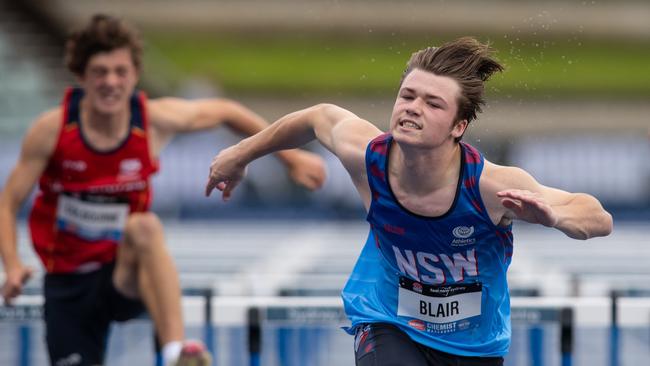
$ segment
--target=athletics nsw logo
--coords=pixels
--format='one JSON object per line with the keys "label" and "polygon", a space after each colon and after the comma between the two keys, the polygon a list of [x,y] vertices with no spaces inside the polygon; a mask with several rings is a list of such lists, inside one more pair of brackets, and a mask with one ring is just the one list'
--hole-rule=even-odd
{"label": "athletics nsw logo", "polygon": [[460,246],[471,245],[475,243],[476,239],[471,237],[474,233],[474,226],[456,226],[452,231],[452,233],[455,238],[450,245],[455,246]]}

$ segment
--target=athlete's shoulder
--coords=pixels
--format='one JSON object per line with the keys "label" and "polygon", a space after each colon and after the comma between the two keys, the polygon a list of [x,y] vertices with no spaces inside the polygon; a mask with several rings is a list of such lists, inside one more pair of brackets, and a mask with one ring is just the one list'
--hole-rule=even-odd
{"label": "athlete's shoulder", "polygon": [[508,189],[520,189],[531,190],[538,185],[533,176],[525,170],[521,168],[513,166],[506,166],[495,164],[486,160],[480,181],[480,186],[482,194],[485,192],[494,195],[500,191]]}
{"label": "athlete's shoulder", "polygon": [[173,97],[160,97],[158,98],[147,99],[145,108],[146,108],[151,126],[158,128],[165,128],[170,122],[175,120],[191,107],[191,101],[185,99]]}
{"label": "athlete's shoulder", "polygon": [[27,133],[24,140],[24,148],[40,155],[49,155],[54,150],[62,127],[63,111],[63,107],[57,107],[43,113],[35,119]]}
{"label": "athlete's shoulder", "polygon": [[531,175],[523,169],[515,166],[506,166],[493,163],[485,159],[485,165],[482,177],[507,186],[517,185],[517,182],[523,180],[532,179]]}

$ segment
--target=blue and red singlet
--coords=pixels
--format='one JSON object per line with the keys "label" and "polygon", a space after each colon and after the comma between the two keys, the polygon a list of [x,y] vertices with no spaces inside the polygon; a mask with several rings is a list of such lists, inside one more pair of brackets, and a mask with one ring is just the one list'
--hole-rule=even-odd
{"label": "blue and red singlet", "polygon": [[148,211],[151,200],[150,176],[158,170],[158,162],[151,157],[147,135],[148,122],[146,111],[146,96],[141,92],[134,93],[130,100],[130,128],[127,137],[115,148],[109,151],[97,151],[85,140],[80,119],[80,103],[83,97],[83,90],[70,88],[66,91],[62,107],[63,113],[62,125],[55,149],[39,181],[39,191],[29,217],[29,225],[34,247],[48,273],[88,272],[115,260],[118,245],[121,241],[127,218],[130,213]]}
{"label": "blue and red singlet", "polygon": [[506,275],[513,251],[511,227],[498,227],[491,221],[479,193],[479,181],[484,164],[483,156],[472,146],[461,142],[461,171],[453,204],[447,213],[436,217],[426,217],[411,212],[400,204],[391,190],[387,168],[392,136],[384,133],[371,141],[366,152],[366,166],[372,199],[367,219],[370,224],[370,233],[360,256],[342,293],[345,310],[352,324],[351,331],[360,324],[382,322],[396,325],[418,343],[440,351],[462,356],[502,356],[507,353],[510,342],[510,306]]}

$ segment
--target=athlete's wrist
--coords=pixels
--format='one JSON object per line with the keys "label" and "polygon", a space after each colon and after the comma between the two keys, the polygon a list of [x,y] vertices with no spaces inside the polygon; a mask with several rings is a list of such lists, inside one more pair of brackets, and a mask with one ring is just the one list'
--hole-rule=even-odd
{"label": "athlete's wrist", "polygon": [[22,262],[18,256],[14,256],[13,258],[9,258],[3,257],[3,264],[5,271],[6,274],[12,273],[21,270],[24,266]]}
{"label": "athlete's wrist", "polygon": [[252,143],[251,138],[248,138],[241,141],[233,146],[234,150],[235,163],[241,166],[241,167],[245,167],[254,160],[259,157],[259,154],[255,152],[254,146]]}

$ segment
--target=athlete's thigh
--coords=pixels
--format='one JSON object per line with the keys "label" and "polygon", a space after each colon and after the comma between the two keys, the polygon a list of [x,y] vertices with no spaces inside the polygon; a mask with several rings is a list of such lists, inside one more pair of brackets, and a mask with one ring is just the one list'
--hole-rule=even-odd
{"label": "athlete's thigh", "polygon": [[427,366],[427,362],[422,353],[415,343],[404,333],[396,327],[392,325],[381,323],[371,323],[359,327],[355,336],[355,360],[357,366]]}
{"label": "athlete's thigh", "polygon": [[438,366],[503,366],[503,357],[474,357],[453,355],[436,350],[422,345],[417,345],[425,356],[429,365]]}
{"label": "athlete's thigh", "polygon": [[54,285],[46,279],[44,313],[44,319],[46,327],[46,342],[52,365],[73,365],[86,366],[102,364],[104,356],[109,324],[103,310],[97,307],[102,302],[94,298],[93,292],[84,286],[72,289],[69,284],[61,287],[61,283]]}

